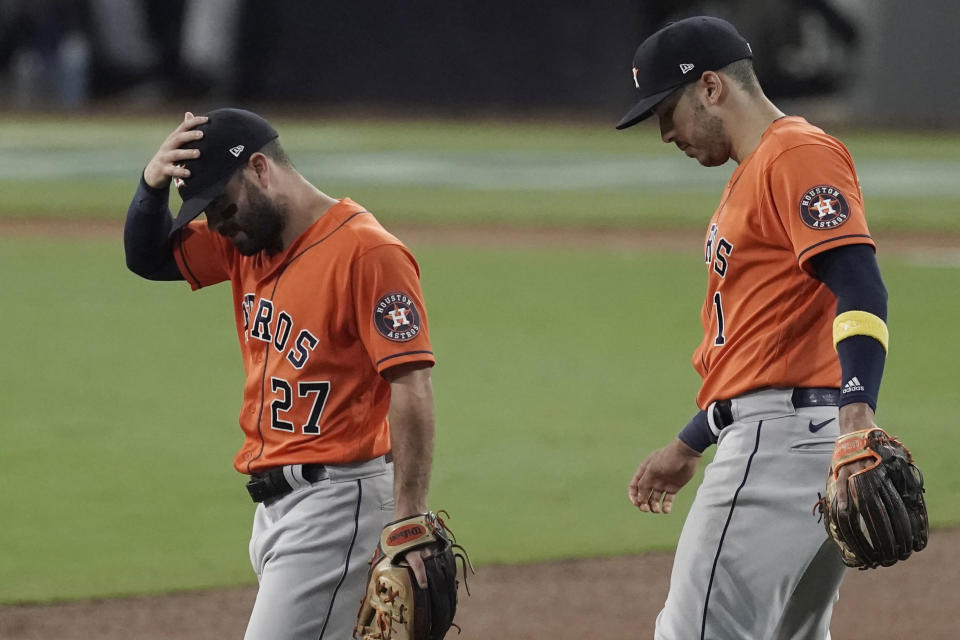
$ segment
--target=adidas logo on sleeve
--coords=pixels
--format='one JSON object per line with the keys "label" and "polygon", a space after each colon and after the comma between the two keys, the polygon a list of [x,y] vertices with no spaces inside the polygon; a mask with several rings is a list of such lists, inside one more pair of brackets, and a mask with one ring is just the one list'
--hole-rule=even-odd
{"label": "adidas logo on sleeve", "polygon": [[852,377],[844,386],[841,393],[846,394],[859,391],[864,391],[866,387],[864,387],[856,376]]}

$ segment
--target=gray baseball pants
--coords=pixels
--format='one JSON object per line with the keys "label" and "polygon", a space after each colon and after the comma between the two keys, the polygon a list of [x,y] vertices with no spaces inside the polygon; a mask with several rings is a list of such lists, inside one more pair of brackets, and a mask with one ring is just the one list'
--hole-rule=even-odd
{"label": "gray baseball pants", "polygon": [[299,465],[284,467],[284,475],[294,491],[271,503],[261,503],[256,507],[250,544],[250,559],[259,582],[259,588],[244,640],[347,640],[351,637],[365,589],[369,560],[378,543],[382,528],[393,519],[393,466],[381,457],[364,463],[326,466],[327,477],[311,483],[304,479]]}
{"label": "gray baseball pants", "polygon": [[[721,430],[714,459],[707,467],[679,539],[666,604],[656,620],[656,640],[828,640],[831,614],[845,570],[838,552],[811,510],[824,489],[835,438],[839,435],[837,406],[793,407],[790,389],[770,389],[745,394],[731,402],[733,422]],[[711,412],[710,427],[717,431]]]}

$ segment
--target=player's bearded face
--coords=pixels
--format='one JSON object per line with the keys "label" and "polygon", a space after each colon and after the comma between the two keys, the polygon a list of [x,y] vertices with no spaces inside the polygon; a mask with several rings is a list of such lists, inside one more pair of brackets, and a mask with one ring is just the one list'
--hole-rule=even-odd
{"label": "player's bearded face", "polygon": [[673,143],[690,157],[696,158],[703,166],[718,166],[723,164],[730,158],[730,153],[723,121],[717,116],[710,113],[704,104],[691,88],[684,88],[665,100],[654,110],[659,118],[662,138],[664,142]]}
{"label": "player's bearded face", "polygon": [[286,222],[286,212],[285,207],[273,201],[251,182],[245,182],[246,204],[240,209],[241,219],[246,238],[241,238],[245,242],[235,242],[238,249],[243,255],[253,255],[261,251],[266,251],[270,256],[279,252],[283,249],[282,233]]}
{"label": "player's bearded face", "polygon": [[251,256],[263,251],[270,255],[274,255],[283,249],[282,233],[286,223],[286,207],[273,201],[254,184],[244,178],[242,185],[243,201],[239,201],[213,216],[216,231],[230,239],[242,255]]}

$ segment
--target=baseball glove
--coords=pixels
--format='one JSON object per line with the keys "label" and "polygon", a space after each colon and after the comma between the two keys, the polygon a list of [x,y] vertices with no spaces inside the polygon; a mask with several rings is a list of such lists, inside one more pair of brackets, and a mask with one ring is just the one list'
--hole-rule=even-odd
{"label": "baseball glove", "polygon": [[[826,495],[821,497],[816,506],[822,517],[828,536],[838,545],[844,565],[865,569],[891,565],[910,556],[912,552],[924,549],[928,540],[928,519],[923,494],[923,478],[909,451],[895,438],[889,436],[884,430],[875,427],[842,435],[837,439],[826,487]],[[852,474],[847,480],[848,496],[846,507],[842,510],[838,506],[837,491],[838,473],[844,466],[859,460],[873,460],[867,468]]]}
{"label": "baseball glove", "polygon": [[[441,640],[453,624],[457,603],[457,557],[463,562],[465,578],[467,566],[473,570],[465,551],[456,541],[443,520],[436,513],[428,512],[389,523],[383,530],[380,543],[371,560],[366,595],[361,604],[354,636],[362,640]],[[426,589],[420,588],[412,570],[404,558],[405,552],[430,546],[432,553],[424,558],[428,584]]]}

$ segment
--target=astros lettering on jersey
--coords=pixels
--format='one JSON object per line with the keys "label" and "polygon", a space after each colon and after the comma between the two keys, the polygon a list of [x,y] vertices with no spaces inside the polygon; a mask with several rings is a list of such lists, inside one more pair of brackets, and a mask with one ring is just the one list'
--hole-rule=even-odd
{"label": "astros lettering on jersey", "polygon": [[745,392],[768,386],[839,387],[841,369],[833,346],[831,320],[835,313],[836,297],[810,273],[809,259],[823,251],[849,244],[874,244],[866,225],[861,194],[852,159],[842,143],[798,117],[782,117],[767,129],[759,146],[734,170],[707,231],[704,256],[708,274],[707,295],[700,315],[705,335],[692,360],[704,380],[696,402],[704,410],[711,401],[735,397]]}
{"label": "astros lettering on jersey", "polygon": [[350,199],[342,199],[279,255],[241,256],[229,240],[209,230],[204,220],[190,222],[173,247],[177,264],[194,290],[228,280],[232,283],[236,325],[246,378],[239,422],[246,438],[233,464],[238,471],[248,473],[283,465],[321,462],[334,464],[373,459],[390,451],[388,413],[390,386],[380,373],[391,366],[411,362],[434,363],[416,260],[403,244],[383,228],[372,215]]}

